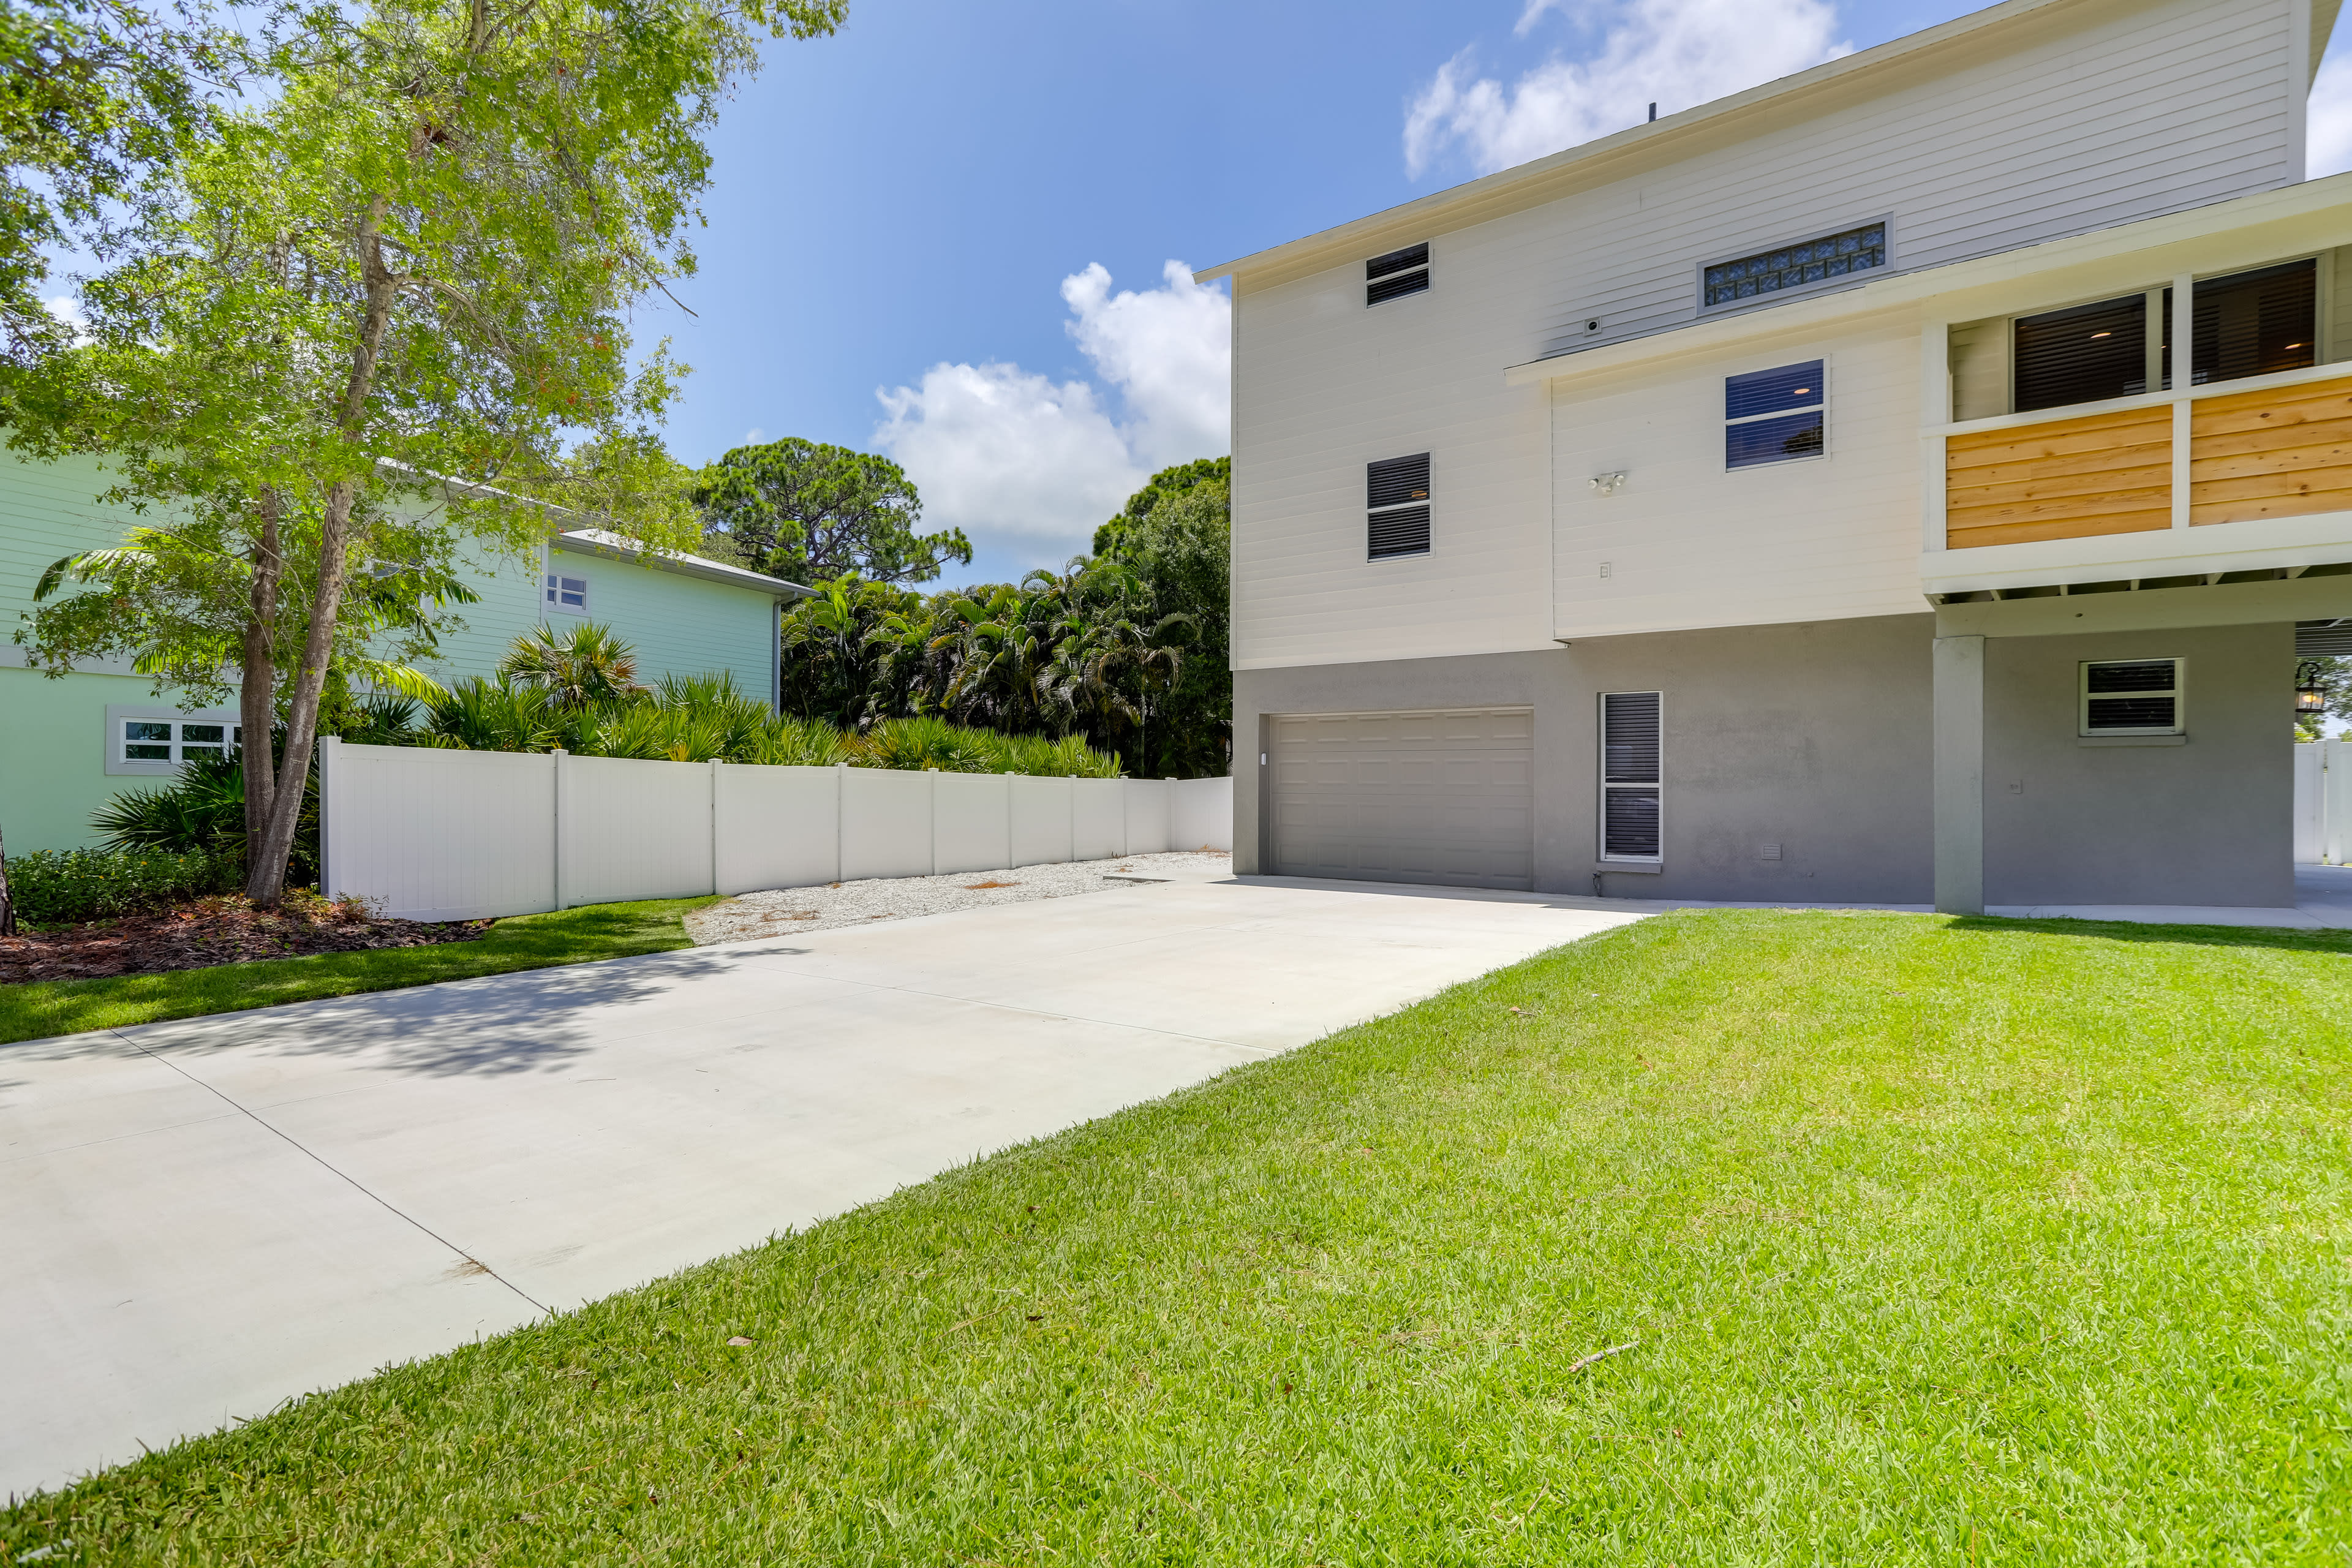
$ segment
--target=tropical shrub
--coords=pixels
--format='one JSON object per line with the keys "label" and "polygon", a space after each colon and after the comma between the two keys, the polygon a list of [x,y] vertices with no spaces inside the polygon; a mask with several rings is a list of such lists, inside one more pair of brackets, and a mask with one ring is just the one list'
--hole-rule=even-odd
{"label": "tropical shrub", "polygon": [[241,855],[201,849],[184,852],[150,847],[35,851],[9,858],[8,868],[10,889],[20,921],[35,927],[54,927],[159,910],[194,898],[233,891],[241,884]]}

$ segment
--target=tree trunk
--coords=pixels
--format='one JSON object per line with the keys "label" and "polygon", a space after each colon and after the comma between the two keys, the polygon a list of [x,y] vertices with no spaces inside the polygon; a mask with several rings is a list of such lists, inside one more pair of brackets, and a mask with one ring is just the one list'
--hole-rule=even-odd
{"label": "tree trunk", "polygon": [[[351,540],[351,526],[362,480],[346,477],[330,487],[320,531],[319,570],[304,648],[289,696],[284,750],[261,842],[247,863],[247,898],[258,908],[275,908],[282,900],[288,864],[305,795],[320,702],[330,668]],[[344,434],[357,436],[363,426],[373,381],[400,281],[384,264],[378,231],[389,202],[378,196],[362,219],[356,237],[366,283],[366,300],[345,396],[336,422]]]}
{"label": "tree trunk", "polygon": [[0,845],[0,936],[13,936],[17,934],[17,922],[8,881],[4,845]]}
{"label": "tree trunk", "polygon": [[241,656],[241,769],[245,789],[246,868],[249,888],[270,815],[275,795],[271,738],[274,721],[275,673],[275,637],[282,572],[280,498],[273,489],[264,493],[259,505],[259,534],[254,553],[248,616],[244,631]]}

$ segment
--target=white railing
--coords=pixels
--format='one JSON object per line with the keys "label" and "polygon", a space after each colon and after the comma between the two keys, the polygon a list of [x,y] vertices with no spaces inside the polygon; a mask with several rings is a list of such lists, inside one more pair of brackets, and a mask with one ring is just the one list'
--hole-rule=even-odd
{"label": "white railing", "polygon": [[976,871],[1179,850],[1231,848],[1232,779],[1118,780],[684,763],[347,744],[322,741],[320,762],[321,888],[365,898],[400,919],[451,920],[530,913],[592,903],[757,890],[853,879]]}
{"label": "white railing", "polygon": [[2352,741],[2328,741],[2294,745],[2294,858],[2296,863],[2343,865],[2352,860]]}

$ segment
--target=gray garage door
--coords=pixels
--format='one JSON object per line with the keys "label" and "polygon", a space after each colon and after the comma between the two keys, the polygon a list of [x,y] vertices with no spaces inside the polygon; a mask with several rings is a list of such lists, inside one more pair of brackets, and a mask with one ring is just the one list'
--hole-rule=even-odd
{"label": "gray garage door", "polygon": [[1271,719],[1270,783],[1271,858],[1277,874],[1524,889],[1532,888],[1532,713],[1526,708],[1276,716]]}

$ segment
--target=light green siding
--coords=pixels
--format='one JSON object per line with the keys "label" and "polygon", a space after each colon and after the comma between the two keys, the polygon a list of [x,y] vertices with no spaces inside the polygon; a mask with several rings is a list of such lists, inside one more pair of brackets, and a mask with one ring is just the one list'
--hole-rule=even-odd
{"label": "light green siding", "polygon": [[[170,695],[158,701],[152,682],[117,665],[51,679],[24,667],[23,651],[13,643],[41,572],[63,555],[114,543],[141,521],[126,509],[101,508],[92,499],[107,483],[103,467],[92,458],[34,466],[0,454],[0,839],[9,850],[74,847],[93,842],[88,814],[113,794],[161,782],[153,778],[105,773],[108,705],[178,706]],[[591,582],[588,618],[607,625],[636,648],[640,679],[650,684],[664,674],[731,673],[739,688],[763,702],[772,697],[775,604],[768,589],[717,582],[553,546],[546,553],[555,571]],[[513,639],[541,622],[543,567],[540,563],[484,556],[472,575],[480,601],[457,609],[464,626],[445,636],[427,668],[443,681],[491,672]],[[558,628],[581,617],[552,610],[544,618]]]}

